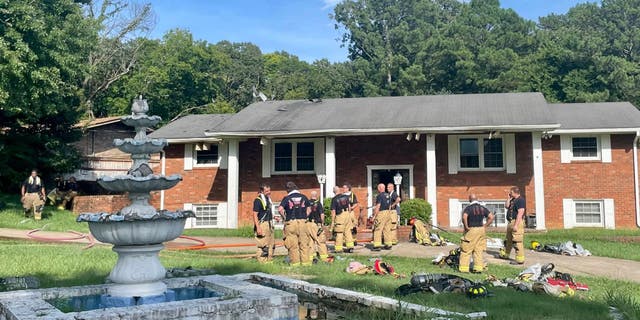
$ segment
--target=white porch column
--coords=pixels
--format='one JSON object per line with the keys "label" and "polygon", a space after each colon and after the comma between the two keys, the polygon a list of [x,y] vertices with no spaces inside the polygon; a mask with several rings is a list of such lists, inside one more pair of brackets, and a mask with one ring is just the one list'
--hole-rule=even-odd
{"label": "white porch column", "polygon": [[545,222],[545,201],[544,190],[543,167],[542,140],[541,142],[542,136],[541,132],[532,132],[532,149],[534,184],[535,203],[536,225],[536,229],[546,229]]}
{"label": "white porch column", "polygon": [[436,166],[435,143],[435,134],[426,134],[426,174],[427,196],[427,201],[431,204],[432,208],[432,225],[437,227],[437,203],[436,180]]}
{"label": "white porch column", "polygon": [[237,228],[238,224],[238,213],[239,205],[238,207],[239,185],[239,140],[228,140],[228,153],[227,196],[227,228]]}
{"label": "white porch column", "polygon": [[333,188],[336,184],[336,170],[335,147],[335,137],[325,137],[325,167],[326,181],[325,185],[327,198],[330,194],[333,198]]}

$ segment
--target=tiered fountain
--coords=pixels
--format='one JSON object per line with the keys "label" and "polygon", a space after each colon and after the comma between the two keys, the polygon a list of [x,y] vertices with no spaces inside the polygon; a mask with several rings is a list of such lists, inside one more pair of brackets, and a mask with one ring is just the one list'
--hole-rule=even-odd
{"label": "tiered fountain", "polygon": [[120,119],[124,124],[135,128],[136,134],[134,139],[115,139],[114,144],[120,150],[131,155],[133,164],[127,175],[99,178],[98,183],[105,189],[116,192],[127,192],[132,204],[115,213],[86,213],[79,216],[77,222],[86,221],[93,236],[101,242],[113,244],[113,249],[118,255],[118,261],[108,277],[113,284],[108,289],[104,299],[104,306],[123,306],[173,300],[164,282],[166,271],[160,262],[158,254],[164,247],[162,243],[179,237],[183,231],[186,219],[195,215],[192,211],[158,211],[149,204],[150,191],[170,189],[183,179],[180,175],[167,176],[154,174],[149,165],[150,154],[159,153],[167,144],[166,139],[151,139],[146,136],[147,129],[156,125],[162,120],[159,116],[147,116],[148,107],[147,102],[140,97],[133,102],[131,115]]}

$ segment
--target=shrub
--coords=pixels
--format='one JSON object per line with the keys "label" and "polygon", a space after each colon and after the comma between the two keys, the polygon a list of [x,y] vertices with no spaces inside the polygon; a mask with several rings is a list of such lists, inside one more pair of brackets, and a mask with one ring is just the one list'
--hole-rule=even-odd
{"label": "shrub", "polygon": [[418,198],[402,201],[400,206],[401,212],[401,223],[408,221],[411,217],[415,217],[425,222],[430,223],[431,219],[432,209],[430,204],[426,200]]}
{"label": "shrub", "polygon": [[332,198],[330,197],[328,197],[324,199],[323,208],[324,206],[325,218],[325,225],[330,225],[331,223],[331,202]]}

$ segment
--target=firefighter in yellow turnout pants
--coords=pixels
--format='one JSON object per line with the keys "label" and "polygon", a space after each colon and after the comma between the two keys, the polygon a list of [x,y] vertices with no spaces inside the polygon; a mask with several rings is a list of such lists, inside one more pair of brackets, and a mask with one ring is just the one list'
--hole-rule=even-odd
{"label": "firefighter in yellow turnout pants", "polygon": [[308,236],[307,225],[307,219],[310,212],[310,204],[308,198],[299,192],[296,184],[290,181],[286,183],[286,188],[288,194],[280,203],[278,210],[285,220],[284,240],[284,244],[288,251],[289,261],[291,266],[310,265],[312,264],[310,240]]}
{"label": "firefighter in yellow turnout pants", "polygon": [[524,238],[524,216],[526,208],[526,202],[524,198],[520,193],[520,189],[517,187],[512,187],[508,194],[508,198],[505,204],[507,208],[507,218],[508,224],[506,234],[505,249],[500,251],[500,258],[505,259],[509,259],[512,247],[516,252],[515,261],[518,264],[524,264],[525,259],[523,242]]}
{"label": "firefighter in yellow turnout pants", "polygon": [[344,193],[335,196],[332,200],[331,207],[331,229],[335,236],[335,252],[338,253],[344,252],[351,253],[354,247],[354,241],[352,231],[353,227],[350,200],[350,195]]}
{"label": "firefighter in yellow turnout pants", "polygon": [[24,210],[25,216],[29,216],[29,212],[32,211],[35,220],[41,220],[43,207],[45,203],[44,200],[46,195],[44,186],[41,178],[37,174],[37,170],[31,170],[31,174],[23,183],[21,189],[21,200]]}
{"label": "firefighter in yellow turnout pants", "polygon": [[311,208],[307,224],[308,235],[313,242],[313,245],[311,259],[313,260],[316,252],[321,261],[327,261],[328,257],[328,250],[326,244],[326,236],[324,230],[324,218],[325,218],[323,205],[317,198],[317,191],[312,191],[310,195],[310,206]]}
{"label": "firefighter in yellow turnout pants", "polygon": [[270,197],[271,190],[269,184],[261,184],[259,193],[253,204],[253,218],[256,244],[258,248],[257,255],[257,260],[262,263],[268,263],[272,261],[275,244],[272,221],[273,216],[271,211],[272,203]]}
{"label": "firefighter in yellow turnout pants", "polygon": [[395,190],[394,191],[395,187],[393,183],[387,183],[387,191],[390,197],[391,202],[390,209],[390,213],[389,215],[390,219],[391,241],[392,245],[397,245],[398,241],[397,231],[399,223],[399,214],[397,210],[398,206],[400,202],[400,198]]}
{"label": "firefighter in yellow turnout pants", "polygon": [[469,197],[470,204],[463,211],[462,219],[464,227],[464,232],[460,246],[461,250],[459,262],[459,272],[469,272],[470,258],[472,254],[474,263],[473,272],[482,272],[484,268],[484,263],[483,254],[486,248],[486,238],[485,233],[486,227],[490,225],[493,220],[494,216],[486,207],[479,202],[475,194],[471,194]]}
{"label": "firefighter in yellow turnout pants", "polygon": [[[392,249],[391,220],[390,214],[396,214],[395,211],[390,211],[391,201],[390,195],[385,190],[385,185],[381,183],[376,187],[379,193],[376,199],[374,210],[373,245],[372,251],[378,251],[382,248],[387,250]],[[383,237],[385,246],[382,247],[382,241]]]}
{"label": "firefighter in yellow turnout pants", "polygon": [[345,183],[342,188],[343,194],[349,197],[349,215],[351,218],[350,231],[355,245],[357,234],[357,228],[359,224],[360,209],[356,195],[352,192],[352,188],[350,184]]}

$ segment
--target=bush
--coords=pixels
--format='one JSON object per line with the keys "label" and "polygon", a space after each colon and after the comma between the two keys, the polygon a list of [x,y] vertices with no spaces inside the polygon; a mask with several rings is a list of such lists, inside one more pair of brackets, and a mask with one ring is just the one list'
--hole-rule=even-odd
{"label": "bush", "polygon": [[328,197],[324,199],[324,201],[323,206],[325,214],[325,225],[330,225],[331,223],[331,202],[332,198],[330,197]]}
{"label": "bush", "polygon": [[415,198],[401,202],[400,208],[401,210],[401,223],[408,221],[411,217],[415,217],[425,222],[430,223],[431,219],[432,209],[430,204],[424,199]]}

